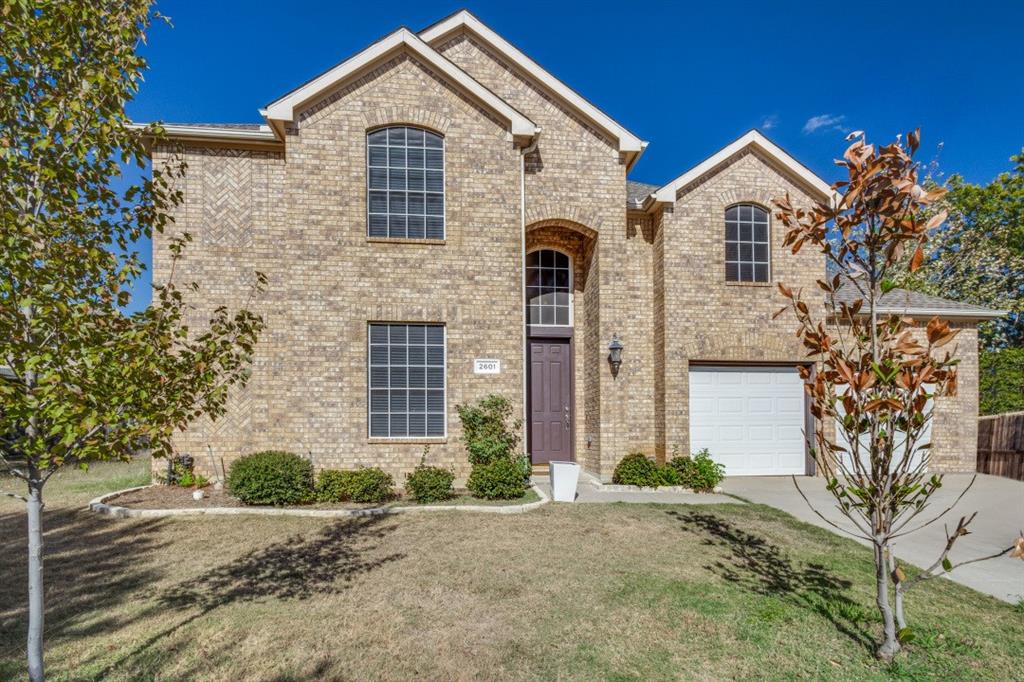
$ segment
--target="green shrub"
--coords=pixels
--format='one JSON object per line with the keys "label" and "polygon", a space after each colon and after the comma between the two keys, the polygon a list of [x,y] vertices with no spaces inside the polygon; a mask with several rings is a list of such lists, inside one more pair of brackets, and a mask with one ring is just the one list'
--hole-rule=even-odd
{"label": "green shrub", "polygon": [[349,501],[351,494],[351,481],[355,472],[349,471],[324,469],[318,474],[316,485],[316,501],[323,503],[336,503]]}
{"label": "green shrub", "polygon": [[435,466],[431,466],[421,463],[415,470],[406,476],[405,488],[413,500],[419,503],[431,503],[450,499],[454,493],[453,489],[454,473],[448,469]]}
{"label": "green shrub", "polygon": [[674,467],[667,463],[657,466],[659,482],[658,485],[663,486],[678,486],[682,485],[682,480],[679,471]]}
{"label": "green shrub", "polygon": [[693,458],[687,457],[675,457],[669,462],[670,466],[679,472],[680,485],[699,491],[711,491],[724,479],[725,466],[712,460],[709,451],[705,448],[696,453]]}
{"label": "green shrub", "polygon": [[655,487],[661,484],[661,477],[658,466],[641,452],[634,452],[626,455],[618,464],[613,473],[613,483],[623,485],[632,485],[650,487]]}
{"label": "green shrub", "polygon": [[228,476],[228,489],[230,493],[246,504],[283,506],[312,502],[314,486],[313,467],[309,461],[293,453],[278,451],[262,451],[242,457],[232,464]]}
{"label": "green shrub", "polygon": [[474,465],[487,464],[502,458],[513,457],[519,442],[519,433],[522,424],[521,420],[512,420],[513,406],[504,396],[491,394],[474,405],[457,405],[470,463]]}
{"label": "green shrub", "polygon": [[468,489],[477,497],[490,500],[501,499],[518,499],[526,493],[526,479],[523,474],[522,458],[504,457],[485,464],[475,464],[467,482]]}
{"label": "green shrub", "polygon": [[353,502],[362,503],[376,503],[388,501],[394,497],[394,481],[391,475],[376,467],[358,469],[349,473],[349,497]]}
{"label": "green shrub", "polygon": [[1024,410],[1024,348],[1008,348],[997,351],[985,351],[980,354],[979,389],[980,411],[984,416]]}

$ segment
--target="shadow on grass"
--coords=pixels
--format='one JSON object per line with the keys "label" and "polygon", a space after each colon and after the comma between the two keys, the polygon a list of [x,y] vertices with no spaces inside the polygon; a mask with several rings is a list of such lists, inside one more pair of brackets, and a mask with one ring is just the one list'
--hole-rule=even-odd
{"label": "shadow on grass", "polygon": [[[165,590],[157,599],[158,610],[195,610],[182,620],[154,634],[110,664],[95,677],[101,679],[117,671],[138,675],[158,672],[175,653],[158,651],[153,647],[183,628],[219,608],[238,603],[277,600],[304,600],[315,596],[335,594],[347,589],[355,579],[405,557],[402,553],[376,554],[378,541],[394,528],[394,523],[384,524],[385,517],[373,516],[341,520],[325,527],[313,536],[293,535],[286,539],[249,552],[233,560]],[[189,679],[199,670],[191,669],[181,673],[177,679]],[[321,661],[320,667],[328,667],[331,661]],[[207,653],[205,660],[216,660]]]}
{"label": "shadow on grass", "polygon": [[[114,521],[80,509],[58,508],[44,510],[44,571],[46,590],[45,638],[47,642],[74,637],[81,637],[123,626],[126,622],[123,617],[103,618],[84,624],[77,621],[111,611],[159,578],[159,573],[142,562],[131,559],[161,549],[166,543],[159,538],[161,520],[136,522]],[[27,561],[26,516],[22,511],[0,515],[0,598],[0,660],[24,653],[27,619]]]}
{"label": "shadow on grass", "polygon": [[787,557],[780,548],[762,537],[746,531],[711,513],[696,511],[673,511],[665,512],[680,521],[685,531],[704,535],[703,544],[721,549],[725,556],[705,567],[731,583],[753,593],[778,597],[827,619],[837,630],[868,650],[874,651],[874,643],[871,635],[864,627],[870,620],[867,610],[844,594],[852,585],[850,581],[835,575],[821,564],[796,562]]}

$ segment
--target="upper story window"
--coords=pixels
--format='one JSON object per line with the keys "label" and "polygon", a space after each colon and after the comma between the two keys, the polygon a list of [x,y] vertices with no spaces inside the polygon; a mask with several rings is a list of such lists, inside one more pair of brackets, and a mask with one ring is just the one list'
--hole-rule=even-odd
{"label": "upper story window", "polygon": [[726,282],[768,282],[770,277],[769,256],[769,219],[768,212],[759,206],[748,204],[741,204],[727,208],[725,215],[725,254]]}
{"label": "upper story window", "polygon": [[444,196],[444,139],[439,135],[422,129],[403,126],[397,126],[371,131],[367,135],[368,236],[373,237],[423,239],[445,239]]}
{"label": "upper story window", "polygon": [[571,261],[567,255],[551,249],[533,251],[527,255],[526,268],[526,289],[528,324],[535,325],[551,325],[568,326],[572,324],[571,305],[572,282]]}

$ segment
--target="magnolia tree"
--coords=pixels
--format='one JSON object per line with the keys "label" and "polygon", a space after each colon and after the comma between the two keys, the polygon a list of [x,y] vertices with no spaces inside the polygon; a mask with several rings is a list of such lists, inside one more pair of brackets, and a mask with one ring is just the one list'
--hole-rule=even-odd
{"label": "magnolia tree", "polygon": [[[140,447],[167,454],[171,433],[202,415],[222,414],[229,386],[245,383],[252,350],[263,325],[261,317],[244,309],[232,312],[220,307],[202,330],[188,330],[182,288],[171,281],[156,284],[152,305],[133,316],[124,313],[133,283],[140,280],[144,266],[134,244],[169,226],[168,210],[182,199],[172,183],[184,171],[181,163],[153,169],[151,179],[119,191],[122,163],[145,164],[144,136],[159,136],[159,129],[140,131],[131,128],[123,108],[136,92],[145,63],[136,51],[153,17],[145,0],[65,0],[54,2],[5,2],[0,12],[0,218],[0,457],[21,491],[8,484],[6,494],[25,502],[28,533],[28,670],[31,681],[43,680],[43,495],[45,483],[62,467],[98,460],[131,458]],[[189,237],[174,240],[170,256],[176,264]],[[257,274],[252,290],[263,285]]]}
{"label": "magnolia tree", "polygon": [[[800,370],[817,424],[809,446],[841,513],[852,523],[853,534],[867,540],[873,548],[876,583],[876,600],[883,622],[883,638],[876,655],[889,660],[912,635],[903,608],[905,594],[916,584],[966,564],[1007,554],[1024,555],[1024,539],[992,555],[953,563],[950,556],[957,539],[967,534],[974,515],[961,518],[954,528],[946,530],[947,541],[933,565],[909,579],[895,552],[895,540],[940,519],[952,506],[935,515],[929,514],[929,501],[942,484],[942,476],[928,473],[928,428],[933,416],[935,398],[957,393],[957,363],[954,344],[958,331],[937,317],[921,329],[911,318],[879,314],[879,297],[889,290],[897,263],[908,262],[911,271],[920,267],[926,235],[945,220],[945,212],[929,213],[925,208],[944,194],[943,188],[923,189],[918,182],[918,165],[912,158],[919,144],[918,131],[878,149],[860,132],[852,133],[843,159],[835,162],[847,170],[848,180],[834,183],[834,201],[807,210],[793,206],[788,195],[773,202],[785,231],[784,244],[796,253],[807,244],[823,251],[834,277],[818,281],[826,306],[806,303],[803,293],[778,284],[787,304],[776,316],[791,310],[798,323],[798,335],[815,365]],[[821,518],[843,532],[849,532],[814,510]]]}

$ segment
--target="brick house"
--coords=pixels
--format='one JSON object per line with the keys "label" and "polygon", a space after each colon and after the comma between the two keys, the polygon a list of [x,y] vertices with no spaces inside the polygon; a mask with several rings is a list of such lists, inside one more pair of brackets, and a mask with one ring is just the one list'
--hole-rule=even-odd
{"label": "brick house", "polygon": [[[808,248],[795,257],[783,249],[769,209],[771,199],[786,192],[803,205],[828,197],[829,185],[755,130],[663,186],[626,179],[647,145],[464,10],[418,33],[402,28],[261,109],[264,125],[166,125],[169,141],[151,149],[155,166],[180,153],[188,163],[175,229],[194,236],[177,276],[202,283],[192,322],[202,323],[214,305],[244,305],[254,269],[270,278],[266,293],[251,304],[267,321],[248,387],[232,396],[228,414],[216,422],[200,421],[176,438],[179,451],[204,454],[208,445],[228,462],[243,453],[272,448],[311,454],[317,467],[381,466],[401,480],[430,444],[430,460],[453,466],[461,479],[469,473],[455,406],[496,392],[512,399],[524,421],[524,442],[534,464],[570,458],[606,481],[625,453],[638,449],[660,458],[708,446],[733,475],[814,473],[800,433],[810,419],[795,366],[804,360],[790,319],[770,320],[781,301],[774,282],[811,290],[826,268],[821,255]],[[945,471],[974,469],[978,368],[975,324],[992,312],[948,301],[892,292],[892,309],[922,318],[940,312],[962,326],[960,391],[937,405],[932,468]],[[154,281],[168,277],[167,234],[154,237]],[[621,367],[608,362],[612,341],[621,345]]]}

